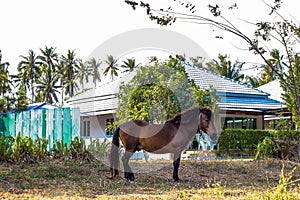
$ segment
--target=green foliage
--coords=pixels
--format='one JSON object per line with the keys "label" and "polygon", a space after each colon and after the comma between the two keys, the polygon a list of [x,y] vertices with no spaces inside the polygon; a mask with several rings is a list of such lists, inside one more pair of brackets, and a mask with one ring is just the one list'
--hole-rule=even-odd
{"label": "green foliage", "polygon": [[91,158],[91,155],[89,151],[86,149],[85,142],[83,139],[76,136],[71,142],[70,145],[70,149],[69,149],[72,160],[73,159],[88,160],[88,162]]}
{"label": "green foliage", "polygon": [[258,144],[263,141],[265,137],[270,136],[271,131],[265,130],[260,130],[230,129],[227,129],[223,130],[219,138],[218,139],[218,143],[220,146],[220,150],[222,151],[237,150],[249,150],[254,153],[256,149]]}
{"label": "green foliage", "polygon": [[[300,133],[299,131],[289,130],[280,130],[276,131],[270,131],[270,135],[267,137],[261,142],[257,146],[255,158],[276,157],[278,157],[282,159],[299,159],[299,158],[297,154],[297,144],[292,142],[295,142],[300,141]],[[276,141],[283,141],[279,144],[278,142],[276,145]]]}
{"label": "green foliage", "polygon": [[257,145],[256,153],[254,159],[263,158],[267,157],[271,155],[275,156],[278,152],[278,150],[275,145],[275,144],[271,138],[272,137],[265,137],[263,141]]}
{"label": "green foliage", "polygon": [[11,158],[12,154],[11,143],[12,137],[8,136],[3,136],[5,135],[1,134],[0,141],[0,161],[9,161]]}
{"label": "green foliage", "polygon": [[63,139],[59,140],[58,140],[53,144],[53,148],[51,150],[52,154],[54,158],[69,158],[70,156],[70,152],[68,147],[66,143],[63,142]]}
{"label": "green foliage", "polygon": [[114,133],[114,132],[117,127],[117,126],[116,122],[107,122],[106,127],[105,129],[106,133]]}
{"label": "green foliage", "polygon": [[295,172],[296,168],[295,168],[288,173],[286,175],[284,171],[284,166],[283,164],[280,176],[280,179],[277,186],[272,189],[271,191],[265,192],[264,193],[260,199],[267,200],[271,199],[274,200],[297,200],[299,196],[295,194],[290,192],[289,189],[292,186],[294,186],[292,179],[293,177],[293,173]]}
{"label": "green foliage", "polygon": [[108,142],[106,138],[105,138],[103,142],[102,142],[97,138],[98,139],[94,139],[90,138],[90,143],[87,148],[88,151],[93,154],[96,158],[101,159],[105,158],[107,156],[110,149],[110,142]]}
{"label": "green foliage", "polygon": [[124,84],[120,86],[120,91],[118,96],[119,102],[119,106],[117,112],[117,118],[122,122],[131,119],[137,119],[154,122],[161,122],[173,116],[177,113],[188,108],[199,105],[204,106],[211,102],[209,96],[207,99],[208,93],[207,91],[202,91],[195,85],[193,81],[189,80],[182,62],[183,62],[183,58],[179,56],[174,57],[170,56],[168,60],[164,62],[155,62],[153,66],[146,66],[140,67],[132,80],[124,86]]}
{"label": "green foliage", "polygon": [[233,65],[231,61],[230,62],[230,58],[227,54],[223,55],[220,54],[218,55],[219,61],[215,60],[211,61],[212,62],[207,63],[207,68],[211,71],[215,73],[219,74],[223,76],[231,79],[235,81],[242,81],[244,78],[244,74],[241,73],[242,68],[244,64],[244,62],[239,62],[237,59]]}
{"label": "green foliage", "polygon": [[48,144],[48,140],[45,138],[40,138],[38,135],[37,137],[34,141],[33,152],[35,157],[39,160],[43,158],[48,155],[48,151],[47,148]]}
{"label": "green foliage", "polygon": [[270,127],[272,127],[272,129],[277,130],[291,130],[293,129],[292,124],[291,122],[283,118],[283,115],[280,115],[278,120],[273,120],[275,121],[270,122]]}

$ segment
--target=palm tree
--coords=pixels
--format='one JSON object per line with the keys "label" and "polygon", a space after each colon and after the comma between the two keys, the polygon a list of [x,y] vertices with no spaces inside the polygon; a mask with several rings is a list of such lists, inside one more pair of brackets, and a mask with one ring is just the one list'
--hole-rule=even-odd
{"label": "palm tree", "polygon": [[58,98],[57,94],[59,94],[60,93],[59,88],[61,87],[58,83],[60,78],[58,74],[56,73],[52,73],[52,70],[49,68],[43,68],[43,76],[39,77],[41,78],[37,80],[37,86],[36,86],[38,94],[38,98],[39,100],[50,104],[54,104],[58,102]]}
{"label": "palm tree", "polygon": [[196,56],[194,57],[190,57],[189,60],[192,64],[194,66],[199,68],[203,68],[203,63],[205,59],[206,58],[204,58],[200,56]]}
{"label": "palm tree", "polygon": [[[84,90],[84,79],[88,84],[89,80],[89,76],[93,73],[92,72],[91,68],[89,68],[88,64],[83,62],[82,59],[79,59],[78,62],[78,74],[77,78],[79,79],[79,82],[82,87],[82,90]],[[100,79],[100,75],[99,73],[99,77]]]}
{"label": "palm tree", "polygon": [[67,56],[66,57],[64,56],[61,57],[61,66],[60,73],[62,81],[62,87],[65,88],[65,94],[67,94],[70,96],[68,97],[73,97],[75,92],[78,88],[78,86],[76,82],[78,73],[78,60],[74,57],[76,56],[75,51],[68,50]]}
{"label": "palm tree", "polygon": [[57,70],[58,62],[58,54],[54,51],[56,51],[56,48],[52,47],[48,48],[49,47],[45,46],[45,50],[41,49],[40,50],[42,54],[43,55],[37,57],[42,61],[44,67],[49,68],[54,72]]}
{"label": "palm tree", "polygon": [[40,67],[42,63],[38,61],[38,57],[34,52],[33,50],[29,50],[27,56],[20,56],[23,60],[19,63],[18,68],[19,73],[17,76],[17,81],[15,82],[20,82],[20,85],[24,85],[26,90],[32,91],[31,92],[31,101],[34,102],[36,101],[34,99],[35,95],[35,91],[34,86],[35,88],[35,83],[37,79],[40,75]]}
{"label": "palm tree", "polygon": [[242,74],[240,73],[242,68],[244,64],[244,62],[240,62],[236,61],[232,66],[232,64],[227,55],[224,56],[220,54],[218,55],[219,61],[219,62],[215,60],[211,61],[212,62],[207,63],[207,69],[213,72],[221,75],[235,81],[242,81],[244,78],[244,74]]}
{"label": "palm tree", "polygon": [[[87,63],[88,69],[91,70],[93,82],[96,88],[96,85],[97,81],[101,81],[100,73],[99,72],[99,68],[101,64],[101,62],[96,60],[95,58],[92,58],[87,61]],[[105,75],[106,75],[108,71],[107,71]]]}
{"label": "palm tree", "polygon": [[114,76],[118,76],[118,74],[117,70],[119,70],[118,67],[119,65],[117,64],[118,60],[119,59],[115,59],[112,55],[108,55],[107,58],[108,59],[104,62],[108,65],[107,66],[103,73],[104,73],[105,77],[107,75],[110,70],[111,79],[113,80],[114,78]]}
{"label": "palm tree", "polygon": [[126,69],[125,70],[124,72],[131,72],[141,64],[137,64],[136,66],[135,59],[136,58],[128,58],[130,59],[127,58],[127,60],[123,61],[124,64],[120,66]]}
{"label": "palm tree", "polygon": [[262,85],[261,79],[256,77],[250,76],[246,76],[245,79],[245,83],[255,88],[256,88]]}
{"label": "palm tree", "polygon": [[44,101],[50,104],[56,103],[58,102],[57,93],[59,93],[59,87],[58,82],[60,78],[58,68],[58,55],[55,51],[56,49],[52,47],[48,48],[47,45],[44,50],[40,49],[42,55],[38,56],[38,57],[42,63],[41,68],[41,74],[37,82],[36,88],[37,88],[38,95],[37,99],[40,101]]}
{"label": "palm tree", "polygon": [[0,99],[5,97],[5,95],[6,93],[11,91],[10,82],[11,84],[9,77],[9,73],[8,69],[9,63],[7,62],[3,62],[2,64],[2,54],[0,49]]}

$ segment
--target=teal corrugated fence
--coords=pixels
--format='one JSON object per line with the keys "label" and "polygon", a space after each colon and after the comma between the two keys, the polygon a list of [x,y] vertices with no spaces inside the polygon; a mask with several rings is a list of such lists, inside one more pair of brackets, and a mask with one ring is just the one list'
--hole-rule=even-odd
{"label": "teal corrugated fence", "polygon": [[80,108],[71,108],[67,107],[65,108],[57,108],[50,110],[38,110],[24,111],[19,113],[3,114],[0,115],[0,135],[10,136],[15,137],[19,132],[21,136],[27,136],[33,139],[40,138],[47,138],[49,143],[48,144],[48,148],[52,148],[56,140],[61,140],[69,146],[70,142],[76,136],[80,136]]}

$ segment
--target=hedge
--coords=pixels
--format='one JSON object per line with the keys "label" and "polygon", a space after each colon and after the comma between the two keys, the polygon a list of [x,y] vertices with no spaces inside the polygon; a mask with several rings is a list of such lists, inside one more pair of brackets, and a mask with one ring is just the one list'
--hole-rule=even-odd
{"label": "hedge", "polygon": [[266,130],[260,130],[240,129],[226,129],[224,130],[223,130],[218,140],[219,147],[221,151],[236,150],[246,150],[255,151],[258,144],[262,142],[266,136],[270,137],[274,131]]}
{"label": "hedge", "polygon": [[[258,145],[262,143],[263,143],[264,139],[266,138],[270,138],[271,140],[276,139],[288,141],[299,141],[300,139],[300,132],[298,131],[288,130],[282,131],[284,130],[262,130],[240,129],[226,129],[221,132],[219,139],[218,137],[219,150],[223,152],[228,152],[237,150],[238,151],[246,151],[253,155],[257,150]],[[275,146],[273,147],[268,147],[271,148],[276,148]]]}

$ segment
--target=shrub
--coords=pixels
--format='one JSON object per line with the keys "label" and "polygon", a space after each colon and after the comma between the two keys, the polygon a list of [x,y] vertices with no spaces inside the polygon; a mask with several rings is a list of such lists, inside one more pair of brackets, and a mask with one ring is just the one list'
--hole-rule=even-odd
{"label": "shrub", "polygon": [[300,158],[299,152],[298,151],[298,147],[300,139],[300,133],[299,131],[289,130],[280,130],[276,131],[272,131],[270,135],[271,136],[266,137],[258,146],[256,152],[255,158],[274,157],[279,157],[280,159],[297,160]]}
{"label": "shrub", "polygon": [[259,143],[263,141],[265,137],[270,136],[270,135],[272,131],[266,130],[260,130],[240,129],[226,129],[224,130],[223,130],[219,138],[218,137],[218,142],[221,151],[229,152],[231,150],[241,150],[239,151],[247,150],[254,153]]}
{"label": "shrub", "polygon": [[101,141],[97,138],[98,139],[94,139],[90,138],[90,143],[87,148],[88,151],[93,154],[96,158],[101,159],[102,159],[107,156],[110,148],[110,144],[107,140],[106,137],[103,142],[99,142]]}

